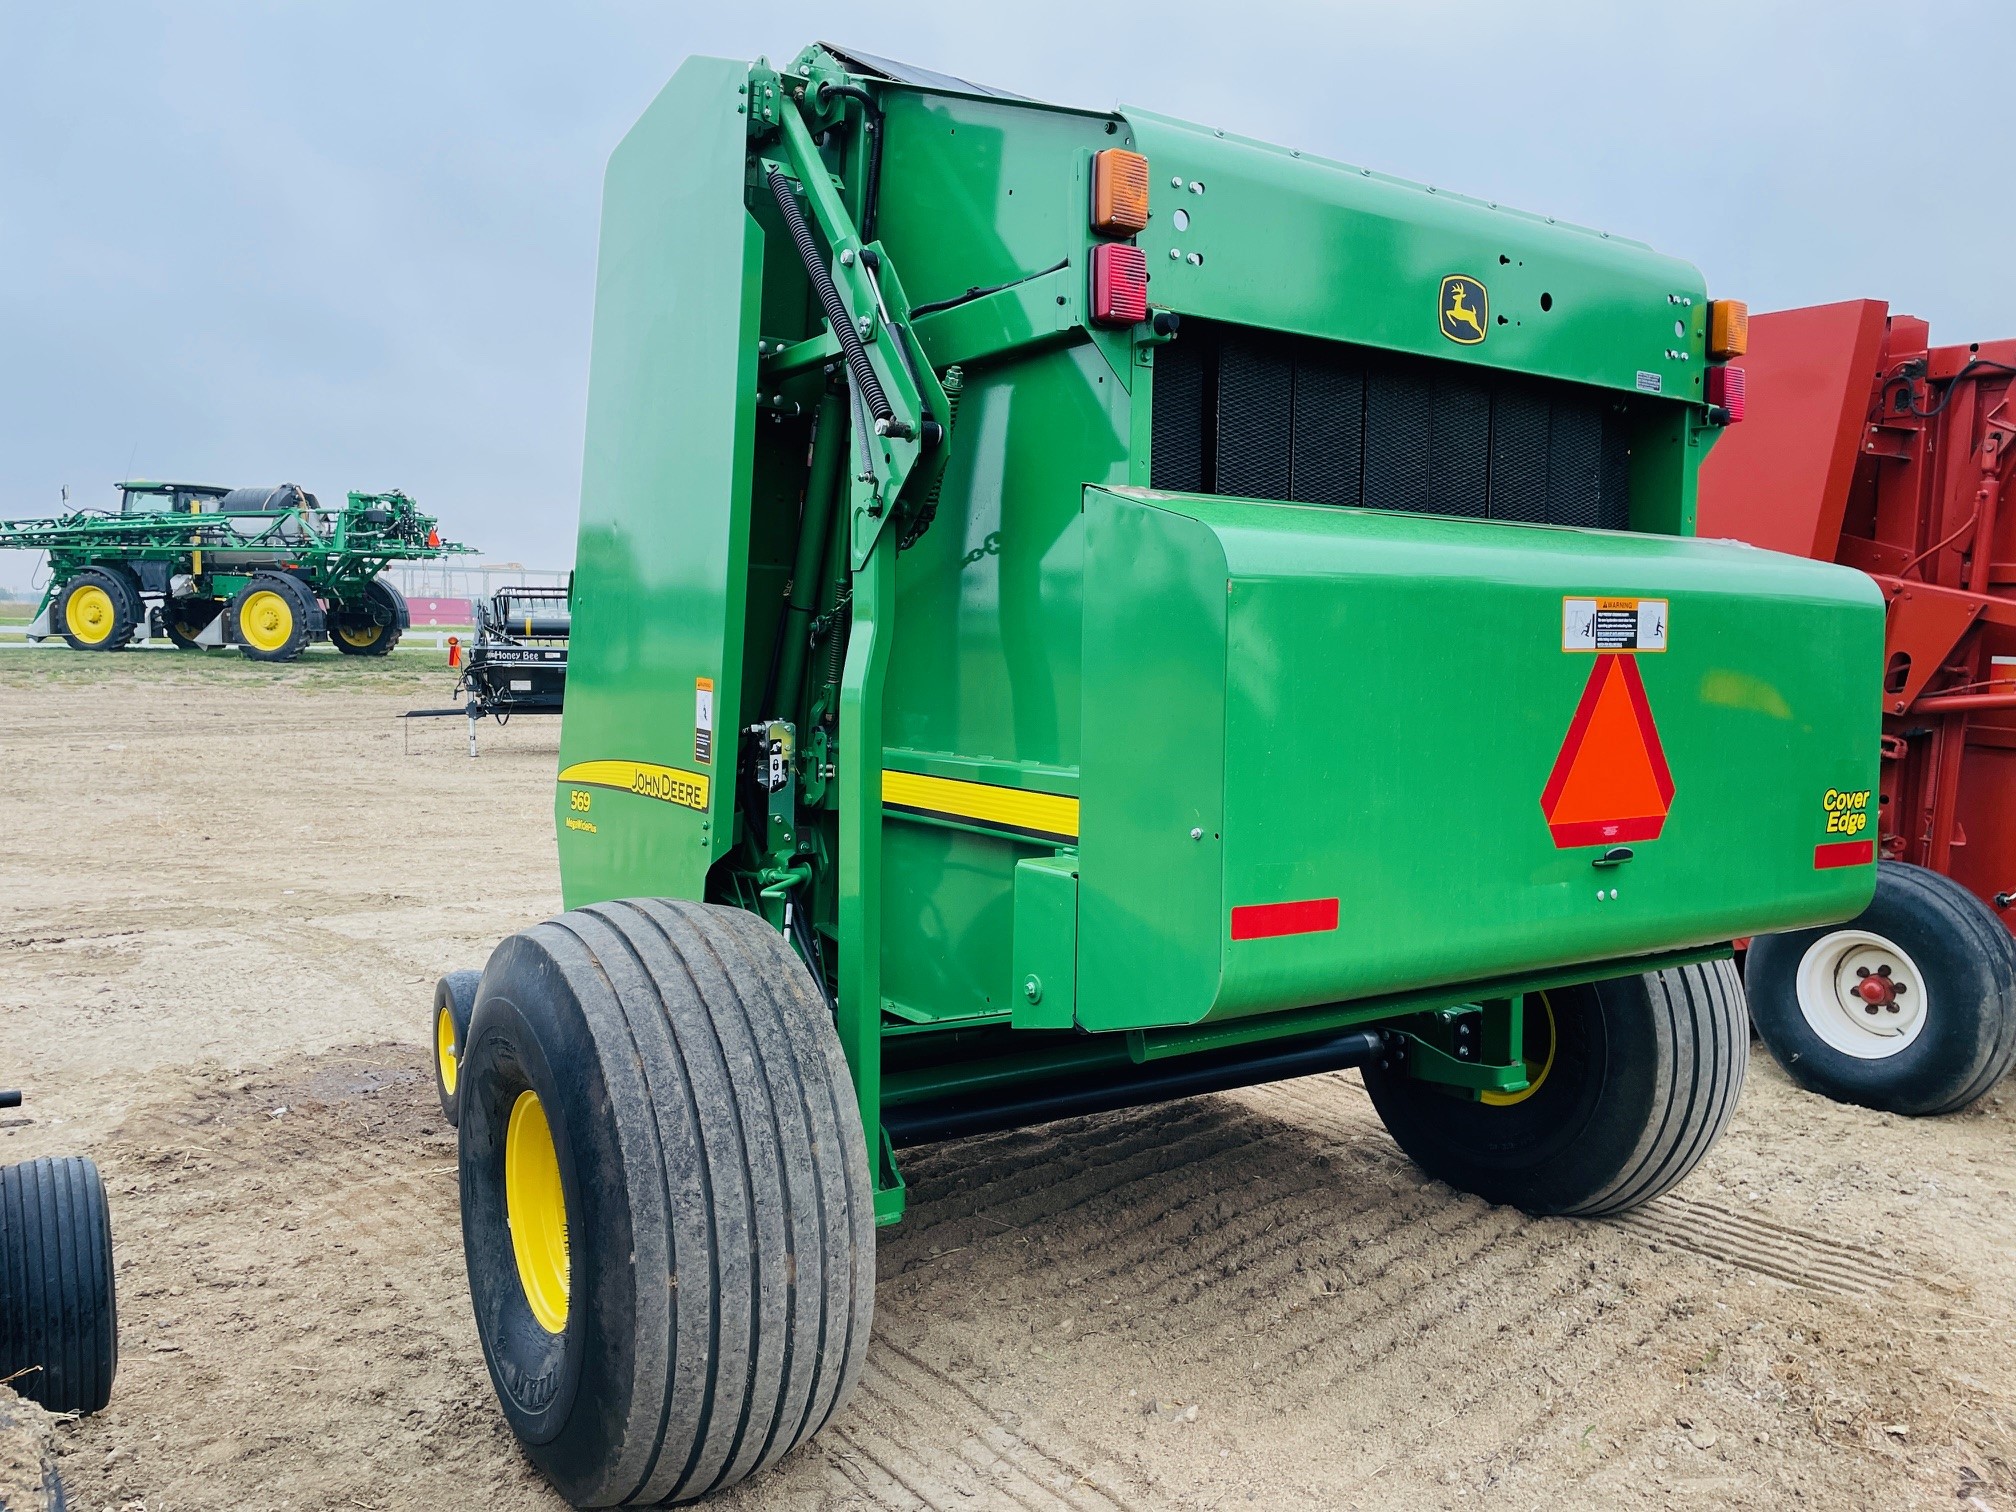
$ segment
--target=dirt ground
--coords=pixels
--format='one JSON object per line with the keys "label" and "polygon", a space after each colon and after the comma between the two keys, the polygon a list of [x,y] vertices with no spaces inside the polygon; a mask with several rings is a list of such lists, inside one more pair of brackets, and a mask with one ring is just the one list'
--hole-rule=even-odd
{"label": "dirt ground", "polygon": [[[1620,1222],[1537,1221],[1428,1181],[1396,1153],[1352,1075],[1338,1075],[912,1152],[910,1219],[882,1235],[876,1340],[862,1389],[836,1425],[772,1474],[721,1499],[726,1507],[1321,1508],[2016,1507],[2016,1082],[1956,1118],[1916,1124],[1800,1095],[1758,1051],[1734,1127],[1681,1191]],[[495,1411],[465,1295],[450,1132],[438,1118],[424,1044],[431,981],[559,906],[550,809],[558,724],[527,719],[484,734],[480,760],[465,758],[459,721],[397,722],[399,710],[450,701],[433,656],[362,665],[322,654],[288,669],[173,655],[3,651],[0,667],[0,1082],[27,1087],[29,1103],[0,1120],[0,1160],[83,1152],[100,1161],[113,1204],[124,1353],[110,1409],[56,1432],[74,1507],[139,1512],[555,1508]]]}

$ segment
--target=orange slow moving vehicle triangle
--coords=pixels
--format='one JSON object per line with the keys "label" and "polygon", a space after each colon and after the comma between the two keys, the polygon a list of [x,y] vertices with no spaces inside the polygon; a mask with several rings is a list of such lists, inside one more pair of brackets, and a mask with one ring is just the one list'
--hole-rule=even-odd
{"label": "orange slow moving vehicle triangle", "polygon": [[1674,785],[1634,656],[1604,652],[1598,655],[1540,802],[1557,848],[1656,839],[1674,799]]}

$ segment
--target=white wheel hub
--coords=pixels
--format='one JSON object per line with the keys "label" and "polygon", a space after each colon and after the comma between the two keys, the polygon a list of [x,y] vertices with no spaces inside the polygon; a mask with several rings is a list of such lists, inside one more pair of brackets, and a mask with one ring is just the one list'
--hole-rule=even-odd
{"label": "white wheel hub", "polygon": [[1914,1042],[1925,1025],[1930,1006],[1923,975],[1906,951],[1881,935],[1863,929],[1845,929],[1826,934],[1809,946],[1799,965],[1796,981],[1797,1002],[1809,1027],[1828,1046],[1850,1057],[1874,1060],[1895,1056]]}

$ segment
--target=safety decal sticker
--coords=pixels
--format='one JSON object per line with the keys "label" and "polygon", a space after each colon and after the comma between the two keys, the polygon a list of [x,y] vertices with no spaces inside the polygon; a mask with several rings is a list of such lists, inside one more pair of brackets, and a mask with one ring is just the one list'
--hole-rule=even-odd
{"label": "safety decal sticker", "polygon": [[622,760],[593,760],[573,765],[559,772],[558,781],[581,786],[609,788],[703,812],[708,808],[710,784],[709,776],[653,764]]}
{"label": "safety decal sticker", "polygon": [[1439,297],[1440,329],[1445,337],[1459,344],[1472,345],[1482,343],[1486,338],[1489,315],[1488,292],[1481,282],[1467,275],[1453,274],[1442,278]]}
{"label": "safety decal sticker", "polygon": [[714,730],[714,683],[711,678],[699,677],[696,681],[695,761],[699,764],[710,764]]}
{"label": "safety decal sticker", "polygon": [[1673,801],[1675,787],[1635,657],[1614,651],[1598,654],[1539,802],[1557,848],[1651,840],[1659,837]]}
{"label": "safety decal sticker", "polygon": [[1667,648],[1668,600],[1625,597],[1563,598],[1563,651],[1568,652],[1664,652]]}
{"label": "safety decal sticker", "polygon": [[882,774],[883,807],[892,812],[1052,843],[1075,843],[1079,828],[1079,800],[1074,797],[887,769]]}

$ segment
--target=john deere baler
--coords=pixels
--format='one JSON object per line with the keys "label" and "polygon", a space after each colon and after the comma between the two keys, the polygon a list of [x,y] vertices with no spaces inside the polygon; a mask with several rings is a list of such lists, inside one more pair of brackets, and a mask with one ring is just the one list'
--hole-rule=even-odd
{"label": "john deere baler", "polygon": [[556,797],[566,914],[504,941],[483,973],[445,979],[435,1008],[444,1106],[460,1122],[464,1229],[479,1327],[506,1416],[559,1488],[582,1506],[699,1496],[770,1461],[828,1421],[857,1373],[872,1311],[873,1224],[901,1217],[903,1146],[1351,1065],[1411,1156],[1452,1184],[1541,1212],[1610,1214],[1669,1189],[1720,1134],[1740,1087],[1747,1039],[1730,938],[1851,916],[1871,895],[1873,865],[1829,842],[1827,795],[1873,788],[1881,598],[1854,572],[1692,536],[1696,468],[1732,405],[1733,304],[1711,304],[1696,271],[1639,245],[1138,110],[1072,111],[821,46],[784,67],[690,60],[615,152],[606,189],[567,706]]}

